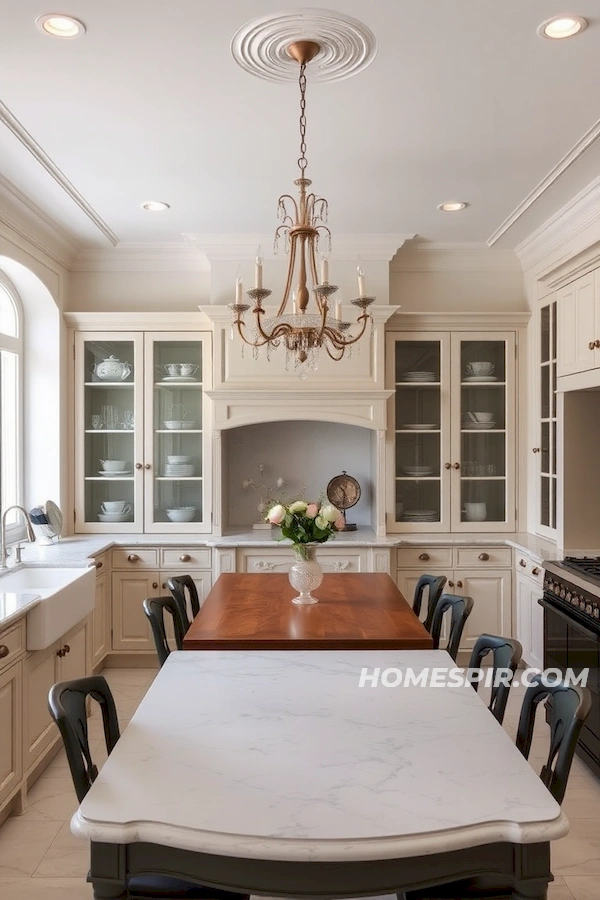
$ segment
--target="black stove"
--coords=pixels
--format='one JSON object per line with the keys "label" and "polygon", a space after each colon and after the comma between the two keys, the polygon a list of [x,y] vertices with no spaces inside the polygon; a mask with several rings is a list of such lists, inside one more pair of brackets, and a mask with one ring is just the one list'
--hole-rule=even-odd
{"label": "black stove", "polygon": [[600,584],[600,557],[565,557],[561,564],[565,568],[573,571],[579,574],[584,575],[596,581]]}
{"label": "black stove", "polygon": [[544,561],[545,576],[544,581],[544,598],[596,632],[600,635],[600,557],[567,557],[561,561]]}

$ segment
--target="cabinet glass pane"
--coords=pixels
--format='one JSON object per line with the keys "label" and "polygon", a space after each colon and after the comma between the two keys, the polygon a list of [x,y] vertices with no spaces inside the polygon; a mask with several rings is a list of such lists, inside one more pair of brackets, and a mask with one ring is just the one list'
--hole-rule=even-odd
{"label": "cabinet glass pane", "polygon": [[541,313],[540,328],[540,344],[541,362],[548,362],[551,358],[551,345],[550,306],[542,307]]}
{"label": "cabinet glass pane", "polygon": [[84,352],[84,426],[85,430],[84,455],[85,488],[84,499],[85,522],[114,523],[132,521],[134,498],[134,378],[135,374],[133,341],[111,341],[86,341]]}
{"label": "cabinet glass pane", "polygon": [[539,332],[540,352],[540,386],[539,405],[541,417],[539,436],[539,497],[539,524],[546,528],[556,529],[556,418],[557,400],[556,387],[557,365],[557,339],[556,302],[551,302],[540,310],[540,328]]}
{"label": "cabinet glass pane", "polygon": [[506,520],[506,483],[504,478],[493,479],[489,478],[482,479],[462,478],[461,483],[461,522],[496,522],[501,523]]}
{"label": "cabinet glass pane", "polygon": [[505,346],[504,341],[464,340],[461,343],[461,378],[464,382],[473,383],[485,383],[504,382],[506,369],[505,352]]}
{"label": "cabinet glass pane", "polygon": [[549,423],[546,422],[541,424],[541,471],[544,473],[550,473],[550,436]]}
{"label": "cabinet glass pane", "polygon": [[557,524],[556,510],[557,494],[557,481],[554,476],[551,480],[551,498],[552,506],[551,527],[556,530]]}
{"label": "cabinet glass pane", "polygon": [[202,343],[195,341],[156,341],[154,345],[153,367],[154,371],[154,489],[153,522],[197,522],[203,519],[202,498],[203,494],[202,421]]}
{"label": "cabinet glass pane", "polygon": [[540,517],[540,521],[543,526],[550,527],[550,478],[546,476],[541,476]]}
{"label": "cabinet glass pane", "polygon": [[438,341],[398,341],[395,346],[395,415],[396,431],[395,454],[396,495],[395,514],[397,521],[410,522],[439,522],[441,509],[440,448],[441,433],[440,428],[441,415],[440,396],[440,345]]}
{"label": "cabinet glass pane", "polygon": [[549,365],[543,365],[541,368],[541,418],[549,418],[550,414],[550,395],[551,391],[550,382],[550,369]]}

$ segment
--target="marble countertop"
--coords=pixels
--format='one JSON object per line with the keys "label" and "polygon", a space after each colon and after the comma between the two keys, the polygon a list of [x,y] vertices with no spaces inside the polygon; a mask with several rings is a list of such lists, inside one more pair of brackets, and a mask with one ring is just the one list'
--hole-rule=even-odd
{"label": "marble countertop", "polygon": [[41,602],[42,597],[34,592],[0,592],[0,627],[4,628],[12,624],[20,619]]}
{"label": "marble countertop", "polygon": [[[203,651],[171,653],[71,822],[72,833],[98,842],[150,842],[200,852],[259,859],[334,861],[414,857],[502,841],[533,843],[558,839],[568,832],[568,822],[557,803],[472,687],[358,687],[361,669],[455,667],[446,651]],[[192,685],[203,686],[189,703]]]}

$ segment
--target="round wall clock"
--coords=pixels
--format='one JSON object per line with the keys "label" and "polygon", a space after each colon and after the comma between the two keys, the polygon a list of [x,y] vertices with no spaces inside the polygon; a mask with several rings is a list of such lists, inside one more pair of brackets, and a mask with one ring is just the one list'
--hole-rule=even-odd
{"label": "round wall clock", "polygon": [[348,524],[346,520],[346,510],[354,506],[359,501],[361,494],[361,489],[358,481],[343,470],[342,474],[333,477],[327,486],[326,492],[329,501],[341,511],[345,522],[344,531],[353,531],[357,529],[356,524]]}

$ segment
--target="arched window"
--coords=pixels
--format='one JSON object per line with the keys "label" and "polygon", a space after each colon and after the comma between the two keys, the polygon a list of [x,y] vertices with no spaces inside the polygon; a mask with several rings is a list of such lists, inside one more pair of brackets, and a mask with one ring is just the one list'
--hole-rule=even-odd
{"label": "arched window", "polygon": [[[11,505],[22,502],[22,384],[23,318],[21,301],[13,285],[4,274],[0,271],[0,510],[5,510]],[[19,518],[17,512],[12,510],[7,519],[7,525],[17,524]]]}

